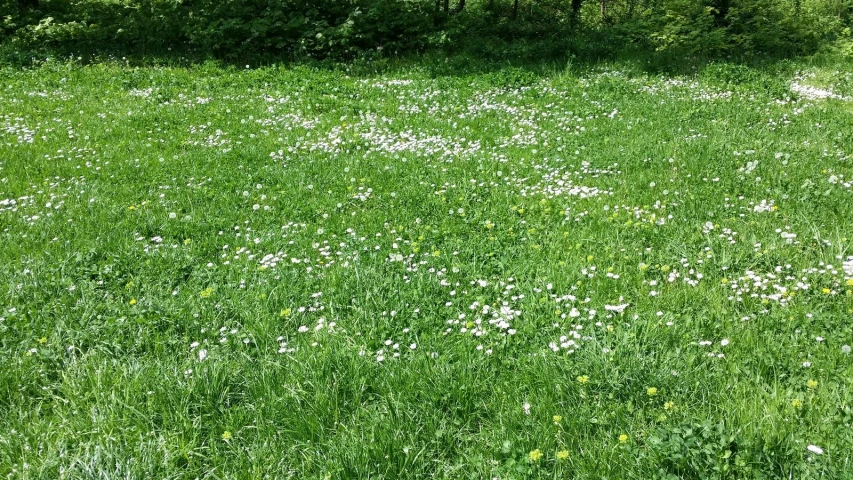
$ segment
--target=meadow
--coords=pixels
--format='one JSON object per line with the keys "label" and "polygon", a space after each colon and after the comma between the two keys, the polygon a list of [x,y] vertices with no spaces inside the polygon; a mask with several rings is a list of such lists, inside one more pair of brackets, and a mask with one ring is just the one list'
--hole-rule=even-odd
{"label": "meadow", "polygon": [[661,73],[627,62],[535,70],[511,67],[480,69],[436,62],[374,69],[368,66],[132,66],[118,60],[94,64],[56,60],[25,68],[0,67],[0,476],[11,479],[227,479],[570,478],[574,479],[853,478],[853,68],[849,64],[787,61],[758,67],[716,62],[678,73]]}

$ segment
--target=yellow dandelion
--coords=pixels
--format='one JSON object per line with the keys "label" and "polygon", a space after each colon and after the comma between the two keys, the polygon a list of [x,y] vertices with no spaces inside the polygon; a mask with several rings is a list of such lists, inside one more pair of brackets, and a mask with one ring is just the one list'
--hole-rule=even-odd
{"label": "yellow dandelion", "polygon": [[649,396],[656,396],[658,392],[658,389],[655,387],[649,387],[647,390],[648,397]]}
{"label": "yellow dandelion", "polygon": [[670,401],[666,402],[665,401],[664,408],[666,410],[671,410],[675,408],[675,406],[674,402]]}
{"label": "yellow dandelion", "polygon": [[562,416],[558,415],[554,415],[552,418],[554,423],[557,424],[558,424],[561,422],[562,418]]}
{"label": "yellow dandelion", "polygon": [[793,408],[798,409],[802,408],[803,404],[803,402],[799,399],[794,399],[791,403],[791,404]]}
{"label": "yellow dandelion", "polygon": [[540,449],[535,449],[529,453],[529,458],[531,462],[536,462],[540,460],[543,456],[543,454]]}
{"label": "yellow dandelion", "polygon": [[621,434],[618,438],[619,443],[623,444],[627,443],[628,439],[628,436],[625,434]]}
{"label": "yellow dandelion", "polygon": [[559,460],[564,460],[568,459],[570,453],[566,450],[561,450],[556,453],[556,458]]}
{"label": "yellow dandelion", "polygon": [[222,439],[226,441],[228,441],[232,439],[232,433],[229,431],[225,431],[222,435]]}
{"label": "yellow dandelion", "polygon": [[130,305],[132,306],[136,304],[137,302],[137,300],[135,299],[131,299],[129,302]]}
{"label": "yellow dandelion", "polygon": [[38,343],[41,344],[45,344],[47,341],[46,337],[42,337],[38,339]]}
{"label": "yellow dandelion", "polygon": [[577,377],[577,381],[582,385],[584,385],[588,383],[589,381],[589,376],[585,375],[582,375]]}
{"label": "yellow dandelion", "polygon": [[809,389],[813,389],[817,388],[818,384],[818,383],[816,380],[810,379],[807,382],[807,386]]}
{"label": "yellow dandelion", "polygon": [[208,287],[200,292],[200,296],[203,298],[208,298],[212,295],[213,291],[214,290],[210,287]]}

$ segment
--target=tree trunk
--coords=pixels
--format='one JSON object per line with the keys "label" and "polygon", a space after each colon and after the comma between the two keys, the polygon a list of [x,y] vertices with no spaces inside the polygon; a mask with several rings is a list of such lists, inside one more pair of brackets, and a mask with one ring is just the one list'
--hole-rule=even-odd
{"label": "tree trunk", "polygon": [[580,17],[580,12],[582,4],[582,0],[572,0],[571,4],[570,25],[573,31],[579,23]]}
{"label": "tree trunk", "polygon": [[454,14],[457,14],[464,10],[466,2],[466,0],[458,0],[458,2],[454,12]]}
{"label": "tree trunk", "polygon": [[716,0],[712,2],[712,5],[715,9],[714,17],[716,22],[718,26],[724,26],[726,23],[726,18],[729,12],[730,6],[730,0]]}
{"label": "tree trunk", "polygon": [[449,14],[449,0],[444,0],[444,12],[445,14]]}
{"label": "tree trunk", "polygon": [[516,19],[518,14],[519,0],[514,0],[512,12],[512,19]]}
{"label": "tree trunk", "polygon": [[39,6],[39,0],[18,0],[19,7],[22,9],[37,9]]}

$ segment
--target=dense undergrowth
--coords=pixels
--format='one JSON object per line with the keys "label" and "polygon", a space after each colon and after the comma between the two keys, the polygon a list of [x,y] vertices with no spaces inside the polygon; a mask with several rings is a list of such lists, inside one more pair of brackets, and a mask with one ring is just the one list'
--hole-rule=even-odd
{"label": "dense undergrowth", "polygon": [[461,54],[473,58],[494,60],[563,61],[572,57],[583,60],[612,59],[623,54],[657,54],[670,58],[788,57],[824,51],[848,56],[852,53],[850,0],[637,0],[561,1],[555,0],[511,2],[496,0],[444,3],[427,0],[324,0],[312,2],[259,0],[1,0],[0,5],[0,33],[4,51],[38,57],[49,51],[57,54],[134,56],[179,54],[194,58],[214,58],[243,63],[248,59],[272,58],[282,60],[330,58],[338,60],[419,55],[426,53]]}

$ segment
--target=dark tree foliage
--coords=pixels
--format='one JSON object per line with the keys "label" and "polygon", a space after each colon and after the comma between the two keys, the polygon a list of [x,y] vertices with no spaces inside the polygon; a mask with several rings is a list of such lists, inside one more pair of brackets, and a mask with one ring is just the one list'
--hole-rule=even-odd
{"label": "dark tree foliage", "polygon": [[274,55],[349,58],[363,54],[400,55],[433,49],[466,50],[476,54],[515,58],[534,55],[563,56],[570,54],[594,56],[610,55],[622,50],[672,51],[692,55],[794,54],[812,51],[826,43],[850,37],[852,0],[600,0],[591,3],[580,0],[107,0],[0,0],[0,34],[3,42],[17,45],[99,50],[109,48],[143,52],[184,51],[235,59],[251,55]]}

